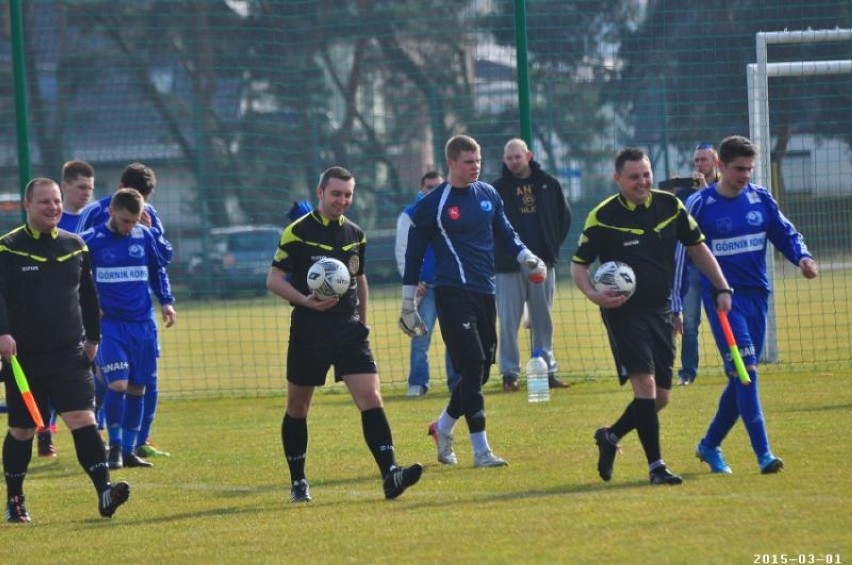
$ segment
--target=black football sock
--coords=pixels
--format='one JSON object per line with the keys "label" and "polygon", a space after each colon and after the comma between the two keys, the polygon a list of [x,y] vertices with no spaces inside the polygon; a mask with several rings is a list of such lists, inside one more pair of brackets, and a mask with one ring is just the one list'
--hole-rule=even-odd
{"label": "black football sock", "polygon": [[27,472],[28,466],[32,457],[32,449],[33,439],[21,441],[16,440],[8,431],[3,446],[3,451],[2,455],[4,472],[7,489],[7,497],[9,498],[23,494],[23,482]]}
{"label": "black football sock", "polygon": [[105,491],[110,485],[109,473],[103,441],[95,424],[72,430],[73,438],[78,461],[89,476],[98,493]]}
{"label": "black football sock", "polygon": [[294,482],[299,481],[305,478],[305,468],[306,454],[308,442],[308,431],[306,418],[297,419],[292,417],[285,413],[282,423],[281,430],[281,437],[285,456],[290,471],[291,481]]}
{"label": "black football sock", "polygon": [[635,425],[638,434],[649,464],[653,463],[661,459],[661,453],[659,437],[659,421],[654,399],[637,399],[633,400]]}
{"label": "black football sock", "polygon": [[367,444],[380,470],[383,478],[396,463],[392,436],[390,427],[384,409],[380,407],[361,412],[363,433]]}
{"label": "black football sock", "polygon": [[485,371],[485,364],[479,360],[462,365],[462,377],[457,387],[459,391],[461,407],[470,433],[478,433],[484,431],[486,426],[484,403],[484,396],[482,392],[482,382]]}
{"label": "black football sock", "polygon": [[609,429],[610,432],[620,439],[635,429],[635,419],[633,409],[635,400],[628,404],[625,410],[621,416]]}

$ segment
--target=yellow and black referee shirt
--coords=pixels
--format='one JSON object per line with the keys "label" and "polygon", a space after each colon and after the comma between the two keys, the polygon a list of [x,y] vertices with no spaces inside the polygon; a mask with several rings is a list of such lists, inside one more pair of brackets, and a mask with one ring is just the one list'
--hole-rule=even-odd
{"label": "yellow and black referee shirt", "polygon": [[343,216],[336,221],[329,220],[320,214],[317,210],[313,211],[290,224],[282,232],[272,265],[290,275],[290,283],[301,292],[306,295],[310,293],[307,284],[307,272],[317,260],[328,257],[340,260],[348,267],[351,278],[349,290],[341,298],[339,303],[328,311],[333,313],[350,314],[356,311],[358,304],[356,277],[364,274],[364,264],[366,237],[360,227]]}
{"label": "yellow and black referee shirt", "polygon": [[97,342],[100,338],[100,322],[99,303],[91,269],[87,247],[77,235],[58,229],[42,233],[24,225],[0,237],[0,334],[10,334],[15,338],[18,352],[23,355],[45,355],[78,348],[83,335],[91,341]]}
{"label": "yellow and black referee shirt", "polygon": [[636,290],[629,303],[636,306],[663,307],[667,305],[673,282],[675,259],[675,246],[678,241],[687,246],[698,244],[704,240],[704,236],[679,199],[670,193],[658,190],[653,190],[644,204],[636,205],[623,197],[620,193],[604,200],[588,214],[573,262],[588,266],[597,259],[602,263],[609,261],[619,261],[629,264],[634,271],[637,281]]}

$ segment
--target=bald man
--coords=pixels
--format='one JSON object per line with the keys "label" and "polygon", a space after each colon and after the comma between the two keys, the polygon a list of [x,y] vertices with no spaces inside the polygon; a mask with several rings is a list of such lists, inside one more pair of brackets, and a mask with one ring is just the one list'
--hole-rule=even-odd
{"label": "bald man", "polygon": [[497,313],[500,323],[500,333],[498,341],[500,370],[503,376],[503,391],[517,392],[521,363],[518,332],[525,304],[528,310],[532,343],[529,351],[524,351],[525,358],[538,349],[547,363],[550,388],[566,388],[570,386],[556,377],[557,364],[553,354],[553,325],[551,311],[555,286],[555,270],[560,246],[567,236],[571,220],[571,213],[558,180],[541,168],[524,140],[515,138],[507,142],[504,148],[502,174],[493,184],[504,202],[505,214],[525,245],[545,262],[551,274],[543,284],[535,284],[530,281],[510,252],[497,245],[495,256]]}

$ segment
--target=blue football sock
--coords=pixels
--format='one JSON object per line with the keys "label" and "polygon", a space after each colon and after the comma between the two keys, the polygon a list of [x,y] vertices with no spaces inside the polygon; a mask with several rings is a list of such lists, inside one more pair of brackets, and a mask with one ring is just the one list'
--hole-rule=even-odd
{"label": "blue football sock", "polygon": [[157,409],[158,401],[158,387],[157,380],[155,377],[146,387],[144,398],[141,425],[138,437],[138,445],[144,445],[148,440]]}
{"label": "blue football sock", "polygon": [[758,385],[757,372],[749,369],[748,373],[752,382],[749,386],[739,384],[737,391],[737,403],[754,452],[758,458],[763,455],[770,452],[764,417],[758,393]]}
{"label": "blue football sock", "polygon": [[125,407],[124,418],[122,428],[122,450],[123,454],[130,454],[134,452],[142,418],[142,408],[144,395],[137,395],[127,394],[125,400]]}
{"label": "blue football sock", "polygon": [[705,446],[712,449],[720,446],[722,442],[735,424],[739,416],[739,411],[737,397],[737,389],[739,382],[737,378],[729,376],[727,385],[720,398],[717,411],[702,441]]}
{"label": "blue football sock", "polygon": [[94,380],[95,396],[95,413],[98,429],[105,429],[106,425],[106,419],[105,412],[103,408],[106,392],[108,388],[106,384],[96,377]]}
{"label": "blue football sock", "polygon": [[121,445],[121,429],[124,416],[125,404],[125,392],[119,392],[108,388],[105,394],[103,410],[105,415],[110,445]]}

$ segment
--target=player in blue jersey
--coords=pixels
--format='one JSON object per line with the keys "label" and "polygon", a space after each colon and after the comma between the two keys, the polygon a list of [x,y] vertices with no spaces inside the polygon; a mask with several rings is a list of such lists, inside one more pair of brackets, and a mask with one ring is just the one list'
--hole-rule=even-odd
{"label": "player in blue jersey", "polygon": [[61,189],[63,196],[63,212],[58,227],[73,233],[77,233],[77,227],[82,210],[88,205],[94,195],[95,177],[95,170],[88,162],[75,160],[67,162],[63,165]]}
{"label": "player in blue jersey", "polygon": [[165,327],[173,326],[176,318],[165,261],[159,254],[154,234],[146,227],[138,224],[142,215],[144,200],[136,189],[122,188],[115,193],[110,202],[108,222],[82,232],[81,237],[88,245],[102,313],[101,327],[102,343],[97,359],[97,365],[108,386],[103,405],[109,438],[109,468],[134,467],[150,467],[151,463],[136,455],[137,439],[142,422],[142,404],[146,385],[156,379],[157,365],[157,327],[150,314],[152,307],[149,286],[160,302]]}
{"label": "player in blue jersey", "polygon": [[[173,251],[171,245],[165,237],[165,229],[155,208],[148,202],[156,189],[157,181],[155,173],[150,167],[138,162],[129,164],[123,171],[119,183],[119,188],[132,188],[137,190],[146,202],[139,222],[149,228],[156,238],[159,254],[167,264],[171,262]],[[156,448],[148,439],[155,416],[158,403],[158,384],[155,373],[153,381],[147,384],[143,409],[143,423],[138,437],[139,443],[138,453],[141,457],[168,456],[169,454]],[[111,196],[107,196],[86,207],[81,214],[77,230],[80,233],[92,227],[105,223],[109,218],[109,207]],[[101,399],[104,389],[103,384],[100,380],[96,380],[99,396]],[[156,314],[152,308],[150,317],[156,322]],[[159,357],[159,346],[156,353]]]}
{"label": "player in blue jersey", "polygon": [[503,201],[493,186],[478,180],[481,168],[481,154],[479,144],[470,136],[458,135],[448,141],[445,151],[449,174],[447,180],[421,199],[412,211],[406,252],[400,327],[410,337],[424,335],[427,331],[415,307],[414,300],[426,249],[431,245],[435,254],[435,296],[441,333],[454,365],[461,376],[459,384],[453,389],[448,405],[428,430],[437,443],[439,463],[456,464],[457,459],[453,446],[453,430],[458,420],[464,415],[473,447],[475,467],[507,466],[506,460],[494,454],[488,442],[482,385],[488,380],[490,368],[494,362],[497,342],[496,327],[494,248],[496,238],[524,267],[533,281],[544,282],[547,272],[545,264],[524,246],[503,212]]}
{"label": "player in blue jersey", "polygon": [[[155,237],[160,256],[166,260],[167,264],[171,262],[173,254],[172,246],[165,237],[165,228],[156,210],[148,201],[155,191],[157,182],[155,173],[151,168],[140,163],[132,163],[123,170],[119,183],[119,188],[132,188],[136,190],[142,195],[144,202],[144,207],[139,223],[149,228]],[[76,232],[81,233],[93,227],[106,223],[109,218],[109,207],[112,196],[110,195],[94,202],[85,207],[80,214]]]}
{"label": "player in blue jersey", "polygon": [[[703,279],[703,301],[717,345],[723,357],[728,381],[720,399],[717,412],[697,449],[697,456],[708,464],[713,472],[730,473],[731,469],[723,457],[721,443],[741,416],[762,474],[778,472],[783,466],[782,460],[774,455],[770,447],[760,400],[757,367],[764,343],[770,290],[766,264],[766,246],[768,240],[790,261],[799,267],[805,278],[812,279],[818,275],[818,266],[809,252],[801,235],[780,211],[777,203],[765,188],[749,183],[758,149],[744,136],[730,136],[722,141],[718,149],[721,181],[689,198],[687,208],[705,234],[709,247],[719,263],[727,279],[736,291],[728,318],[752,383],[746,386],[738,380],[724,335],[713,307],[713,292]],[[682,251],[678,256],[678,263],[684,260]]]}

